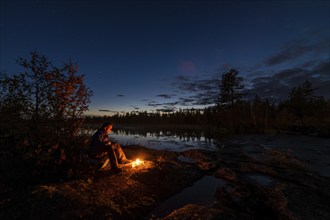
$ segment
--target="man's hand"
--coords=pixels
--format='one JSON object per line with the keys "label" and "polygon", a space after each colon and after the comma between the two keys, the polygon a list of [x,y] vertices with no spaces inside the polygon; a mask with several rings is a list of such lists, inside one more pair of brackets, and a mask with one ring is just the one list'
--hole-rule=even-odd
{"label": "man's hand", "polygon": [[113,141],[113,142],[108,141],[106,145],[111,146],[117,143],[118,142]]}

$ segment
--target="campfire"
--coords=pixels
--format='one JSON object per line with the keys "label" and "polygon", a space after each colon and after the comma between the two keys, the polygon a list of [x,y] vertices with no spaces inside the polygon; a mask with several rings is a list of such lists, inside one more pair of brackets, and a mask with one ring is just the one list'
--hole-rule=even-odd
{"label": "campfire", "polygon": [[144,162],[142,160],[138,159],[136,159],[136,160],[132,162],[132,166],[133,168],[138,166],[142,164]]}
{"label": "campfire", "polygon": [[130,167],[131,171],[136,172],[146,172],[153,167],[154,167],[154,165],[152,161],[145,160],[138,158],[134,160],[129,164],[126,164]]}

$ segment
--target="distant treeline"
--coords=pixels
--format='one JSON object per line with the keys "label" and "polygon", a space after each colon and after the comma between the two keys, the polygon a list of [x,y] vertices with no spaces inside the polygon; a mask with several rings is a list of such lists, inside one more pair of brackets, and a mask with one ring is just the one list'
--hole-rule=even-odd
{"label": "distant treeline", "polygon": [[249,102],[247,101],[228,108],[220,108],[216,106],[210,107],[203,109],[182,109],[169,113],[160,113],[162,112],[153,113],[145,111],[99,117],[95,116],[87,116],[85,122],[89,124],[100,124],[106,121],[111,121],[116,124],[125,125],[139,124],[148,125],[192,125],[211,126],[217,128],[227,129],[228,132],[241,133],[266,132],[272,130],[295,131],[308,134],[315,134],[323,136],[330,136],[330,115],[329,110],[330,106],[330,102],[321,99],[316,103],[303,104],[305,109],[300,109],[294,106],[288,101],[278,104],[274,104],[270,103],[266,100],[262,100],[257,97],[254,100]]}
{"label": "distant treeline", "polygon": [[245,95],[242,91],[243,87],[241,84],[242,78],[237,76],[238,72],[235,70],[231,70],[223,75],[221,83],[219,87],[220,90],[218,102],[213,106],[202,109],[182,109],[171,112],[149,112],[145,111],[137,112],[136,111],[124,114],[116,114],[112,116],[95,117],[91,116],[86,117],[85,122],[89,124],[101,123],[105,121],[111,121],[117,124],[124,125],[134,124],[153,125],[198,125],[224,130],[229,133],[244,133],[265,132],[273,130],[282,131],[287,131],[324,136],[330,136],[330,101],[321,96],[314,96],[315,89],[309,81],[305,81],[303,84],[293,88],[287,99],[279,103],[272,103],[267,99],[261,99],[258,95],[252,100],[244,100]]}

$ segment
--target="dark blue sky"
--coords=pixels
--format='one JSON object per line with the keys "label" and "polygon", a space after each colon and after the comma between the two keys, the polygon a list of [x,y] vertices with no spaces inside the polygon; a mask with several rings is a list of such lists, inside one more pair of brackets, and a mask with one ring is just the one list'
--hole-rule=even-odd
{"label": "dark blue sky", "polygon": [[256,94],[274,101],[287,98],[291,89],[308,79],[318,88],[317,94],[330,98],[330,13],[330,2],[313,0],[303,1],[204,1],[129,1],[83,0],[79,1],[49,0],[1,0],[0,69],[8,73],[16,73],[21,70],[15,61],[18,57],[28,58],[30,51],[36,50],[45,55],[57,66],[70,59],[78,63],[80,73],[86,75],[86,84],[94,92],[89,114],[108,114],[119,111],[189,108],[193,107],[202,108],[213,103],[218,93],[218,81],[222,73],[231,68],[236,68],[244,79],[246,88],[252,97]]}

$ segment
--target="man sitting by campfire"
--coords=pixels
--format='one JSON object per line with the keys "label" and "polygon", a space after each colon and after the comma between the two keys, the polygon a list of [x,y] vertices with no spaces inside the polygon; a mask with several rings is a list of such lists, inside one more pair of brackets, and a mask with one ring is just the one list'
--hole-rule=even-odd
{"label": "man sitting by campfire", "polygon": [[109,137],[109,133],[111,132],[113,125],[111,122],[107,122],[102,125],[102,127],[95,132],[92,138],[89,152],[89,156],[92,158],[97,159],[102,159],[106,157],[111,160],[110,161],[111,169],[114,173],[118,173],[122,171],[122,168],[119,167],[118,164],[122,164],[129,163],[132,161],[127,159],[120,145],[120,144],[113,142],[110,141]]}

